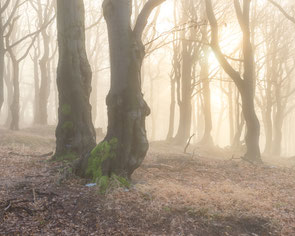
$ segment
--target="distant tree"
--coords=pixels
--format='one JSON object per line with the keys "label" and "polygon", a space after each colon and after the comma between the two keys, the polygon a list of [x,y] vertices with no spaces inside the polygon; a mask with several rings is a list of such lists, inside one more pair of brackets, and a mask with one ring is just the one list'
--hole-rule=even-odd
{"label": "distant tree", "polygon": [[[47,109],[48,105],[48,101],[50,89],[50,60],[50,36],[47,31],[48,27],[42,29],[40,34],[42,39],[40,43],[42,48],[42,55],[39,61],[40,75],[40,84],[38,89],[36,88],[37,95],[36,98],[38,101],[36,102],[35,123],[42,125],[47,125],[48,113]],[[41,1],[30,1],[31,5],[36,12],[37,16],[38,27],[42,27],[43,22],[48,22],[52,16],[54,12],[54,1],[47,0],[45,4],[41,4]]]}
{"label": "distant tree", "polygon": [[295,17],[293,17],[289,14],[287,12],[281,5],[272,0],[267,0],[272,4],[278,9],[279,9],[280,12],[289,20],[293,23],[295,24]]}
{"label": "distant tree", "polygon": [[89,102],[91,87],[92,72],[86,55],[85,40],[84,5],[83,0],[71,0],[70,5],[68,0],[57,0],[57,18],[58,40],[58,46],[59,56],[57,72],[57,82],[59,102],[58,115],[58,124],[56,130],[56,151],[53,159],[64,158],[71,158],[83,156],[87,153],[95,146],[96,142],[95,132],[92,121],[91,114],[91,106]]}
{"label": "distant tree", "polygon": [[211,27],[211,46],[220,64],[228,75],[230,76],[236,85],[240,93],[242,102],[242,109],[245,120],[247,131],[245,139],[247,150],[243,158],[248,161],[261,162],[261,156],[259,144],[260,130],[260,124],[255,111],[254,101],[255,91],[254,55],[251,42],[250,23],[250,0],[244,0],[242,9],[239,0],[234,0],[234,4],[238,21],[243,34],[243,52],[244,60],[243,64],[244,68],[244,72],[243,76],[231,66],[219,47],[218,24],[213,9],[211,0],[205,0],[207,16]]}
{"label": "distant tree", "polygon": [[208,29],[207,25],[201,26],[202,42],[205,42],[202,46],[202,55],[199,61],[201,69],[200,74],[200,79],[202,88],[201,93],[203,98],[204,122],[205,127],[204,128],[204,133],[202,138],[200,144],[209,145],[207,146],[213,145],[213,139],[211,134],[212,128],[211,102],[210,77],[209,79],[209,61],[208,63],[209,57],[209,46],[206,44],[208,40]]}
{"label": "distant tree", "polygon": [[2,2],[0,2],[0,113],[4,100],[4,77],[3,79],[4,74],[4,70],[5,64],[4,57],[7,51],[5,45],[5,33],[11,25],[15,16],[15,14],[17,10],[20,5],[20,0],[15,1],[11,11],[8,13],[7,11],[9,7],[9,6],[13,4],[10,0],[5,0],[2,6]]}
{"label": "distant tree", "polygon": [[[188,29],[182,30],[180,33],[180,52],[181,64],[180,77],[176,77],[177,93],[177,103],[179,107],[179,123],[178,128],[176,134],[174,138],[174,143],[179,144],[185,144],[190,136],[192,119],[192,98],[194,89],[196,68],[196,62],[199,56],[199,52],[200,44],[194,41],[197,33],[198,27],[192,23],[188,25],[194,25],[195,27],[190,26]],[[195,8],[195,1],[188,0],[182,2],[182,8],[180,8],[182,12],[180,21],[184,24],[193,21],[197,21],[197,17]]]}

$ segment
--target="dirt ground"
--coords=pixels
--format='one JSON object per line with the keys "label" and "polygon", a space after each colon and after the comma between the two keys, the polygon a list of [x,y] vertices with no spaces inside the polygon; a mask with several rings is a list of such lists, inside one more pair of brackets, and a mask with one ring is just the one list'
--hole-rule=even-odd
{"label": "dirt ground", "polygon": [[238,159],[232,159],[231,155],[222,150],[194,148],[194,154],[183,154],[183,147],[173,147],[161,142],[151,144],[150,150],[143,165],[134,173],[131,188],[127,189],[122,188],[110,189],[106,195],[100,195],[95,187],[87,187],[85,181],[67,174],[68,165],[64,163],[55,163],[50,161],[50,156],[41,156],[54,150],[54,144],[53,127],[28,129],[17,132],[11,132],[0,128],[0,235],[198,235],[202,236],[233,235],[248,236],[279,235],[295,235],[295,160],[290,159],[280,160],[275,160],[264,158],[265,164],[260,166],[256,166]]}

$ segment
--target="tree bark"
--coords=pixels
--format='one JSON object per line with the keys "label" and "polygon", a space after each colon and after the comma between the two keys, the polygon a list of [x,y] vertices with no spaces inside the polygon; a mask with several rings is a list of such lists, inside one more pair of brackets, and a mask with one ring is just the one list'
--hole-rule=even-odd
{"label": "tree bark", "polygon": [[104,140],[109,141],[114,138],[118,140],[118,146],[116,154],[116,158],[105,163],[103,170],[103,175],[109,175],[112,173],[122,176],[130,177],[134,170],[140,166],[145,156],[149,146],[146,134],[145,125],[145,118],[150,112],[149,108],[143,97],[141,90],[141,70],[144,54],[144,49],[141,40],[137,39],[135,32],[131,30],[130,19],[130,0],[110,0],[104,2],[103,6],[104,14],[107,23],[109,40],[111,71],[111,87],[106,100],[108,111],[108,123],[107,134]]}
{"label": "tree bark", "polygon": [[59,58],[57,72],[57,82],[59,102],[58,115],[58,124],[56,130],[56,151],[53,159],[65,158],[68,155],[73,155],[79,157],[87,154],[95,145],[95,131],[92,123],[91,112],[91,106],[89,102],[91,87],[92,72],[87,58],[85,46],[85,38],[84,7],[83,0],[72,0],[70,5],[67,0],[57,0],[57,21]]}
{"label": "tree bark", "polygon": [[[165,0],[151,0],[146,3],[139,15],[133,30],[131,28],[131,0],[105,0],[103,3],[103,11],[105,19],[107,23],[109,42],[111,73],[111,87],[106,99],[108,114],[108,124],[107,133],[104,141],[111,141],[115,139],[117,144],[114,157],[105,159],[101,166],[101,171],[103,176],[110,176],[114,174],[128,178],[130,178],[135,169],[139,167],[143,160],[147,152],[149,146],[145,128],[145,117],[150,114],[150,110],[143,97],[141,90],[141,68],[145,53],[141,37],[151,11],[157,6]],[[77,174],[84,176],[88,161],[86,157],[81,162],[81,167]]]}

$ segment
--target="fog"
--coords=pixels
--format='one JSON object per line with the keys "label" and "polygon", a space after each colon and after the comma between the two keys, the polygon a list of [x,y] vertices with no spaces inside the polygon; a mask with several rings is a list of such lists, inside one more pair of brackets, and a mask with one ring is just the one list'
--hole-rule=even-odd
{"label": "fog", "polygon": [[[175,108],[172,138],[176,135],[180,120],[179,100],[183,97],[184,90],[181,89],[183,72],[183,42],[189,49],[191,63],[190,73],[192,90],[187,92],[191,95],[191,122],[189,136],[194,134],[193,143],[201,142],[205,128],[204,103],[204,87],[201,76],[201,61],[203,56],[202,47],[210,44],[210,26],[206,16],[205,5],[200,1],[184,3],[170,0],[162,4],[159,9],[151,14],[147,27],[143,34],[143,42],[146,48],[146,53],[141,71],[142,75],[142,91],[144,97],[151,109],[151,115],[147,117],[146,124],[148,139],[154,141],[165,140],[168,132],[170,116],[171,92],[171,79],[176,80],[178,75],[180,81],[175,83]],[[253,1],[250,10],[250,29],[255,61],[255,110],[260,122],[261,129],[260,140],[260,150],[264,153],[267,135],[271,135],[271,142],[281,142],[281,151],[278,156],[286,157],[293,156],[295,152],[294,141],[294,81],[294,23],[288,19],[279,9],[268,1]],[[92,71],[92,88],[91,99],[93,123],[96,128],[102,128],[106,134],[108,119],[105,99],[108,93],[110,84],[110,70],[108,37],[106,23],[103,16],[101,7],[102,1],[91,1],[85,0],[86,48]],[[223,70],[215,56],[213,51],[209,46],[208,53],[208,65],[210,92],[212,124],[211,136],[213,140],[213,145],[223,148],[233,148],[233,139],[243,118],[241,114],[241,101],[235,84],[228,74]],[[12,48],[17,58],[22,56],[30,45],[34,41],[27,56],[19,64],[20,100],[20,119],[19,123],[21,129],[39,124],[34,121],[35,113],[35,87],[38,82],[40,87],[41,74],[39,64],[44,52],[44,39],[39,31]],[[231,1],[213,1],[214,9],[219,28],[219,43],[221,50],[232,67],[243,75],[243,36],[236,15],[235,8]],[[55,6],[43,0],[39,6],[35,0],[22,3],[17,9],[14,17],[18,17],[13,24],[10,40],[12,44],[23,37],[36,31],[52,18],[55,13]],[[46,28],[46,32],[50,39],[47,67],[49,80],[47,108],[48,112],[47,124],[53,126],[57,124],[58,97],[56,83],[56,74],[58,57],[56,20],[54,19]],[[4,86],[4,102],[1,112],[0,121],[2,126],[9,128],[10,116],[11,88],[13,69],[10,55],[7,51],[5,55]],[[292,1],[277,1],[291,18],[295,15]],[[137,18],[138,11],[143,5],[143,1],[136,1],[133,5],[132,26]],[[3,13],[3,24],[9,17],[13,10],[13,1]],[[179,61],[179,75],[175,74],[175,64],[172,58],[176,56]],[[246,130],[243,124],[239,140],[242,146]],[[206,39],[201,35],[204,28],[209,32]],[[42,8],[43,14],[38,19],[38,7]],[[277,138],[280,129],[283,138]],[[270,119],[270,126],[267,128],[267,119]],[[267,133],[267,129],[271,129],[273,134]],[[268,155],[272,155],[270,151],[265,150]],[[39,63],[34,65],[35,59]],[[4,35],[10,30],[6,29]],[[281,127],[276,129],[276,124]]]}

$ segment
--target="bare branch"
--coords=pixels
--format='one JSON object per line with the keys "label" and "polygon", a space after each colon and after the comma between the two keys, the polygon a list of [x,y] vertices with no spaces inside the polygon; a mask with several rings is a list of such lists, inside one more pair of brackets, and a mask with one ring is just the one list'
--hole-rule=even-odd
{"label": "bare branch", "polygon": [[141,39],[142,35],[143,32],[147,24],[148,19],[150,15],[154,8],[155,8],[167,0],[149,0],[144,6],[137,18],[135,26],[133,31],[138,39]]}
{"label": "bare branch", "polygon": [[225,72],[233,79],[237,86],[240,86],[243,80],[242,80],[240,75],[229,63],[221,51],[219,44],[218,30],[218,26],[216,18],[214,14],[211,0],[205,0],[207,16],[211,27],[211,43],[210,45],[221,66],[222,66]]}
{"label": "bare branch", "polygon": [[9,4],[11,0],[7,0],[4,4],[2,8],[1,6],[1,2],[0,5],[0,15],[5,11]]}
{"label": "bare branch", "polygon": [[285,17],[293,23],[295,24],[295,18],[289,15],[279,4],[272,0],[267,0],[276,7]]}

